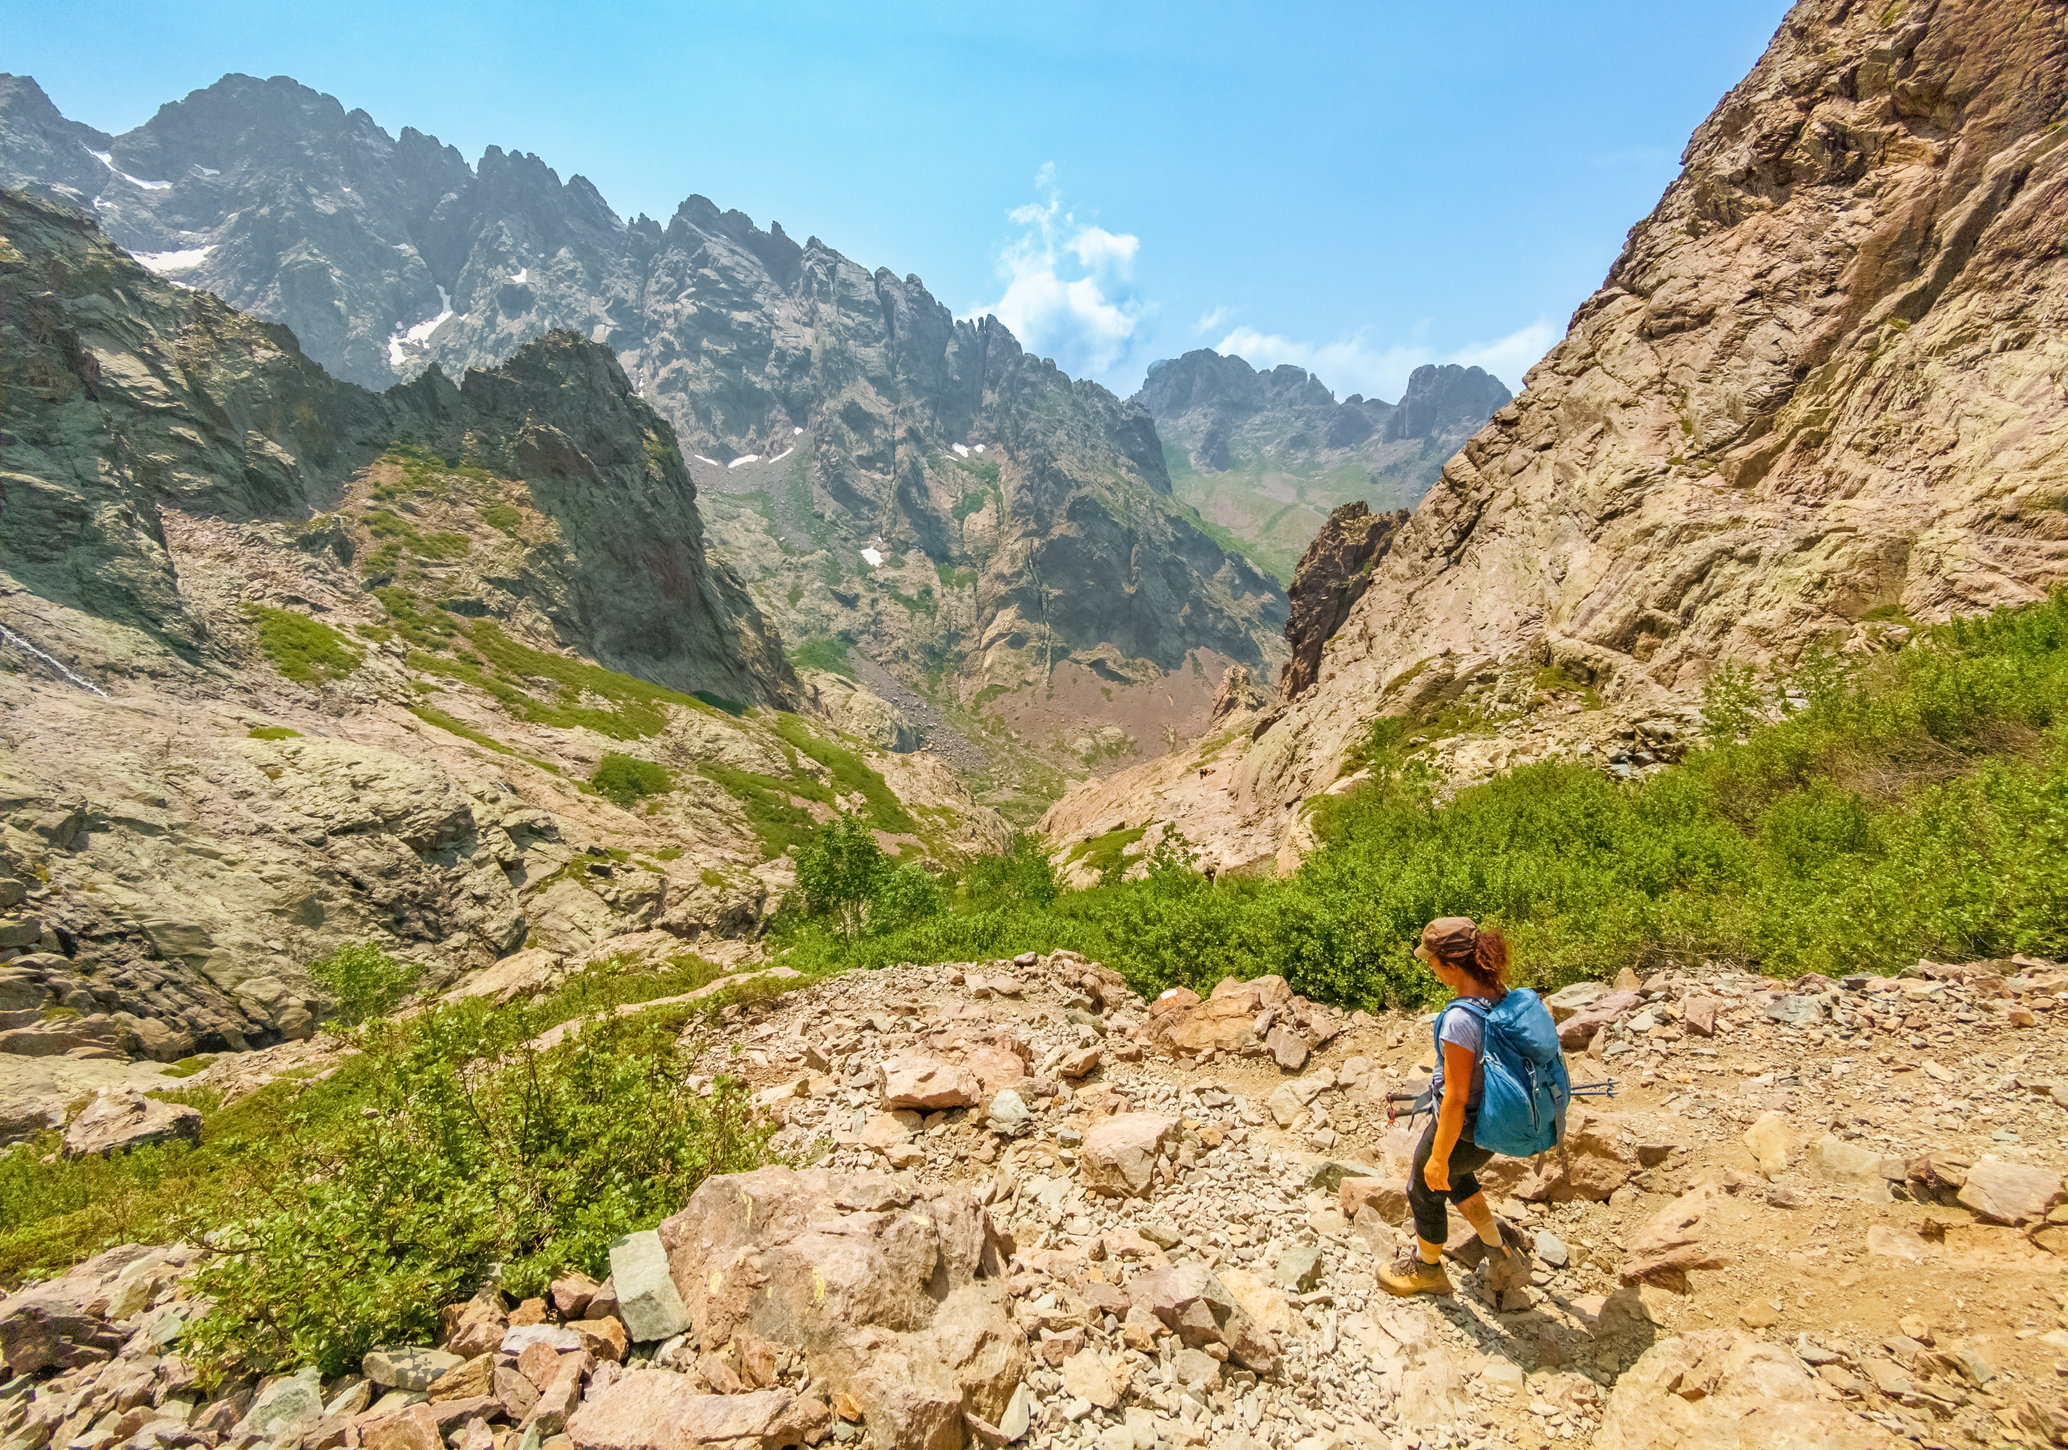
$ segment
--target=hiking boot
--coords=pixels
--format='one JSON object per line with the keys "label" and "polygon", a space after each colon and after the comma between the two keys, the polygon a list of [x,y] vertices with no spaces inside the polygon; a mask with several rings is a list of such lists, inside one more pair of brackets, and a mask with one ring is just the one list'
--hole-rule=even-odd
{"label": "hiking boot", "polygon": [[1411,1297],[1422,1294],[1448,1296],[1454,1293],[1453,1285],[1441,1263],[1431,1264],[1422,1261],[1414,1248],[1403,1249],[1390,1267],[1381,1267],[1377,1274],[1380,1285],[1389,1293],[1397,1297]]}

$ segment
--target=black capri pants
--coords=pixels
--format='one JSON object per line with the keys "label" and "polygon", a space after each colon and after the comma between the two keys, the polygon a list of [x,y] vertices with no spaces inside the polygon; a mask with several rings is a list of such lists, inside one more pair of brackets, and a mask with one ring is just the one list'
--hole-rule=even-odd
{"label": "black capri pants", "polygon": [[1415,1150],[1406,1192],[1417,1234],[1424,1241],[1441,1244],[1448,1239],[1446,1200],[1461,1204],[1481,1191],[1474,1174],[1494,1156],[1493,1150],[1477,1146],[1473,1136],[1477,1117],[1468,1117],[1449,1156],[1449,1189],[1445,1193],[1430,1190],[1423,1174],[1433,1149],[1438,1127],[1434,1113]]}

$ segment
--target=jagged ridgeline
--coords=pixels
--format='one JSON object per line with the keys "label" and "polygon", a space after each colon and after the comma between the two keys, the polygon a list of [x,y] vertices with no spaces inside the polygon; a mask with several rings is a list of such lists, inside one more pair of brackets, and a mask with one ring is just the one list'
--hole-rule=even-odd
{"label": "jagged ridgeline", "polygon": [[536,983],[602,942],[645,933],[649,952],[733,950],[792,878],[785,852],[838,810],[861,816],[912,869],[1002,848],[1008,832],[931,757],[880,753],[807,695],[738,579],[705,552],[695,493],[667,423],[637,397],[609,349],[557,331],[455,384],[437,369],[379,395],[331,377],[301,353],[291,332],[146,272],[75,210],[12,191],[0,196],[0,621],[7,626],[0,683],[0,939],[9,955],[0,1052],[178,1055],[307,1033],[323,1000],[308,965],[344,944],[372,939],[425,964],[429,986],[491,963]]}
{"label": "jagged ridgeline", "polygon": [[1398,404],[1354,393],[1339,403],[1319,378],[1291,364],[1259,372],[1241,358],[1201,349],[1152,365],[1137,399],[1154,418],[1178,497],[1197,511],[1205,528],[1291,586],[1298,561],[1335,507],[1357,501],[1381,512],[1413,507],[1438,479],[1442,465],[1512,397],[1500,381],[1476,366],[1433,364],[1416,367]]}
{"label": "jagged ridgeline", "polygon": [[116,138],[64,119],[30,79],[0,78],[0,178],[93,211],[112,238],[161,275],[292,327],[310,356],[344,379],[381,389],[437,363],[450,375],[497,363],[555,327],[610,347],[641,396],[674,426],[699,487],[715,553],[732,564],[800,661],[849,669],[883,693],[899,694],[882,665],[968,727],[975,713],[1066,764],[1126,757],[1202,720],[1223,663],[1273,664],[1287,603],[1276,583],[1211,538],[1174,496],[1148,413],[1027,353],[996,319],[956,321],[914,277],[863,268],[814,238],[803,243],[693,195],[667,220],[620,220],[582,176],[564,182],[537,157],[488,149],[477,166],[413,129],[391,138],[366,115],[288,80],[229,76]]}

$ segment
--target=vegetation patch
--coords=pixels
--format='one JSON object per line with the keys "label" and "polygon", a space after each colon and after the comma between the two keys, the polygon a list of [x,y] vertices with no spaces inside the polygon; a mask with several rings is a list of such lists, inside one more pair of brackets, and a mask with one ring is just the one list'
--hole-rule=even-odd
{"label": "vegetation patch", "polygon": [[248,738],[272,741],[293,738],[301,738],[301,732],[282,726],[266,726],[252,728],[247,732]]}
{"label": "vegetation patch", "polygon": [[659,764],[626,754],[610,753],[603,757],[589,782],[593,788],[622,808],[629,808],[639,799],[667,794],[675,787],[670,773]]}
{"label": "vegetation patch", "polygon": [[[494,620],[474,622],[467,636],[479,654],[478,663],[413,653],[409,660],[411,668],[467,683],[493,696],[514,717],[528,722],[568,728],[585,727],[616,741],[651,737],[666,727],[665,704],[717,714],[722,713],[703,700],[582,661],[537,650],[509,638]],[[552,699],[539,698],[551,689]]]}
{"label": "vegetation patch", "polygon": [[363,663],[363,653],[336,630],[308,616],[293,611],[258,605],[246,605],[244,610],[253,623],[261,650],[286,679],[313,686],[345,678]]}
{"label": "vegetation patch", "polygon": [[837,790],[843,795],[860,793],[867,802],[869,816],[877,828],[891,834],[917,834],[919,830],[881,774],[870,768],[858,754],[818,737],[796,716],[785,713],[777,715],[776,730],[783,741],[829,770]]}
{"label": "vegetation patch", "polygon": [[1146,833],[1146,826],[1109,831],[1072,847],[1067,858],[1071,863],[1085,865],[1097,873],[1102,884],[1117,884],[1128,863],[1124,855],[1126,848],[1139,842]]}
{"label": "vegetation patch", "polygon": [[739,803],[760,842],[765,859],[775,859],[794,846],[802,846],[809,838],[816,824],[811,811],[797,804],[793,797],[830,800],[830,793],[807,780],[784,780],[744,770],[714,761],[699,762],[698,772],[722,788]]}
{"label": "vegetation patch", "polygon": [[807,640],[789,652],[791,663],[798,669],[814,669],[838,674],[853,680],[856,676],[847,642],[835,638],[820,637]]}
{"label": "vegetation patch", "polygon": [[1149,996],[1177,984],[1208,992],[1220,977],[1282,973],[1300,994],[1353,1006],[1422,1005],[1435,987],[1408,951],[1426,920],[1467,914],[1511,934],[1523,983],[1545,989],[1621,971],[1722,960],[1777,975],[1893,972],[1915,961],[2068,954],[2068,591],[2048,602],[1934,628],[1891,657],[1819,657],[1734,699],[1719,690],[1704,707],[1713,744],[1632,784],[1573,763],[1540,763],[1438,801],[1431,779],[1399,750],[1401,735],[1372,742],[1372,779],[1315,807],[1319,845],[1293,877],[1205,880],[1175,840],[1149,854],[1147,879],[1060,894],[1044,906],[1004,892],[974,868],[934,917],[847,941],[799,922],[790,938],[795,966],[985,959],[1066,945],[1106,960]]}

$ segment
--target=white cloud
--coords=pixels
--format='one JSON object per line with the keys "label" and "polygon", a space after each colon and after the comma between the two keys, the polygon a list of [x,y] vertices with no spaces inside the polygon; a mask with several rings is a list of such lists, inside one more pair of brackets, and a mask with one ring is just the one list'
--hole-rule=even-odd
{"label": "white cloud", "polygon": [[1216,305],[1201,316],[1194,326],[1194,331],[1202,335],[1219,327],[1235,314],[1233,309],[1224,305]]}
{"label": "white cloud", "polygon": [[1080,222],[1061,206],[1052,164],[1043,166],[1035,181],[1044,198],[1015,209],[1008,216],[1026,230],[1000,253],[997,270],[1006,287],[997,301],[973,309],[969,316],[996,315],[1032,353],[1052,357],[1067,373],[1113,382],[1137,342],[1137,328],[1149,309],[1134,290],[1133,275],[1140,238]]}
{"label": "white cloud", "polygon": [[1245,325],[1230,331],[1215,348],[1224,355],[1237,355],[1261,369],[1288,363],[1308,369],[1341,398],[1352,393],[1398,401],[1414,368],[1426,363],[1453,363],[1483,367],[1514,391],[1520,391],[1522,376],[1561,335],[1542,317],[1514,332],[1489,342],[1471,344],[1446,352],[1417,340],[1380,347],[1369,344],[1362,332],[1320,345],[1263,333]]}

